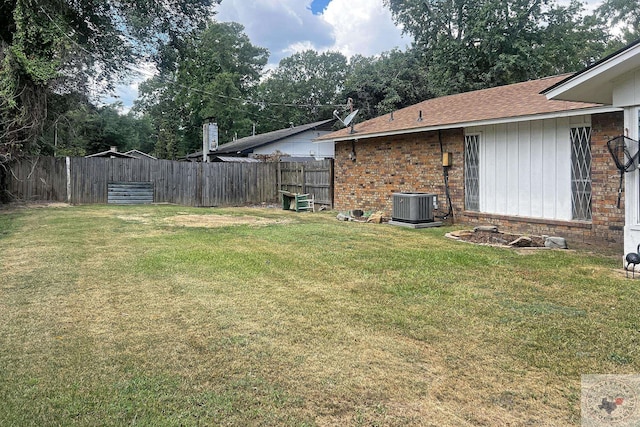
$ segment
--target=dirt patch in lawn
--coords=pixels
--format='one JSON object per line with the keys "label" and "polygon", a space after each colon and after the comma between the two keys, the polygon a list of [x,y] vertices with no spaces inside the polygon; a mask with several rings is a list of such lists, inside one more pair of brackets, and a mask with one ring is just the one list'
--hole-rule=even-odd
{"label": "dirt patch in lawn", "polygon": [[32,202],[28,203],[22,202],[10,202],[12,203],[2,204],[0,202],[0,213],[5,213],[3,214],[12,213],[18,209],[37,208],[67,208],[72,206],[68,203],[56,202]]}
{"label": "dirt patch in lawn", "polygon": [[542,236],[525,235],[507,232],[503,232],[464,230],[449,232],[447,236],[454,239],[476,244],[522,248],[528,247],[533,248],[545,248],[545,240]]}
{"label": "dirt patch in lawn", "polygon": [[193,227],[201,227],[210,228],[231,226],[238,225],[263,226],[277,224],[285,224],[293,221],[289,219],[281,219],[265,218],[246,215],[242,216],[220,215],[180,215],[169,217],[164,220],[168,224],[176,226]]}

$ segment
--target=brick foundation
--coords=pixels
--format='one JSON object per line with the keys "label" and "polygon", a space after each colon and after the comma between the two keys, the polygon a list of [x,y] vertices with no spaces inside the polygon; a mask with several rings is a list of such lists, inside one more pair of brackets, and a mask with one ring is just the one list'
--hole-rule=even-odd
{"label": "brick foundation", "polygon": [[[455,223],[472,225],[491,224],[510,231],[538,235],[554,235],[566,237],[570,242],[603,245],[622,248],[624,220],[624,194],[620,209],[616,207],[619,173],[606,147],[607,140],[622,133],[623,125],[622,112],[592,115],[592,222],[543,220],[536,218],[513,217],[464,211],[464,169],[463,165],[464,145],[464,134],[462,129],[428,132],[337,143],[335,149],[335,209],[343,211],[354,209],[379,210],[390,216],[392,211],[392,194],[396,192],[423,192],[438,194],[439,210],[435,213],[442,216],[447,210],[440,144],[441,140],[444,151],[453,153],[453,164],[449,172],[449,184]],[[351,153],[355,153],[355,161],[351,160]]]}

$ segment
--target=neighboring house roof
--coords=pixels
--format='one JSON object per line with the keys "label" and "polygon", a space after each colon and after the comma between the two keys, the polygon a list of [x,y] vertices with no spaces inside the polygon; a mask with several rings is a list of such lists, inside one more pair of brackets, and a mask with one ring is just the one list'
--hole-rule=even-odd
{"label": "neighboring house roof", "polygon": [[601,108],[605,111],[618,111],[610,107],[604,107],[600,104],[549,100],[539,92],[565,79],[569,75],[561,75],[536,80],[431,99],[355,125],[353,134],[348,128],[317,138],[316,141],[329,140],[339,141],[418,132],[520,121],[550,117],[585,114],[594,112],[593,109]]}
{"label": "neighboring house roof", "polygon": [[126,153],[119,152],[117,151],[117,147],[111,147],[110,150],[105,151],[85,156],[85,158],[101,157],[110,158],[126,158],[134,159],[138,158],[134,156]]}
{"label": "neighboring house roof", "polygon": [[253,158],[246,157],[228,156],[213,156],[213,161],[225,162],[246,163],[260,163],[260,160]]}
{"label": "neighboring house roof", "polygon": [[624,74],[640,67],[640,39],[639,39],[588,67],[560,81],[543,92],[549,99],[556,99],[589,102],[598,102],[609,105],[613,104],[613,81]]}
{"label": "neighboring house roof", "polygon": [[149,154],[143,152],[136,149],[132,150],[130,150],[124,153],[125,154],[138,158],[146,158],[154,160],[157,160],[157,158]]}
{"label": "neighboring house roof", "polygon": [[[312,130],[324,130],[328,131],[332,130],[333,123],[337,120],[331,119],[283,129],[239,139],[233,142],[220,145],[217,150],[210,152],[210,154],[230,154],[245,155],[252,152],[255,149],[307,131]],[[202,157],[202,150],[185,156],[189,159]]]}

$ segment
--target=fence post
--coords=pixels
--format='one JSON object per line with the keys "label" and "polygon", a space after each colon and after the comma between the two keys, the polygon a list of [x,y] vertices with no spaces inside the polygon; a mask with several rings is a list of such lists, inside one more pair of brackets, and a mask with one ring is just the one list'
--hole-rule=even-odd
{"label": "fence post", "polygon": [[198,167],[196,170],[196,198],[195,202],[197,207],[201,207],[204,206],[204,178],[203,180],[204,172],[204,167],[205,163],[204,158],[204,153],[203,156],[203,161],[199,163]]}
{"label": "fence post", "polygon": [[304,194],[306,194],[306,176],[304,164],[301,165],[302,184],[302,189],[301,193]]}
{"label": "fence post", "polygon": [[334,196],[334,189],[335,191],[334,184],[335,173],[334,168],[334,159],[330,159],[328,160],[329,172],[329,197],[331,205],[330,206],[333,210],[335,201]]}
{"label": "fence post", "polygon": [[70,205],[72,203],[71,184],[71,161],[69,156],[66,156],[65,160],[66,168],[66,185],[67,197],[67,201]]}
{"label": "fence post", "polygon": [[282,189],[282,177],[281,162],[279,161],[277,162],[277,166],[276,175],[277,173],[276,180],[277,189],[276,193],[278,194],[278,191]]}

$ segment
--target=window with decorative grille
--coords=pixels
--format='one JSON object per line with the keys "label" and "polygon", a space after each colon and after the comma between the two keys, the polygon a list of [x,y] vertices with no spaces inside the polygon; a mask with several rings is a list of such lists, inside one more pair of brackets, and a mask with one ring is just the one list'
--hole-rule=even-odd
{"label": "window with decorative grille", "polygon": [[471,134],[469,135],[465,135],[465,158],[464,163],[465,185],[465,210],[479,211],[479,152],[480,134]]}
{"label": "window with decorative grille", "polygon": [[574,220],[583,220],[588,221],[592,219],[591,205],[592,197],[591,164],[592,159],[591,150],[591,127],[579,127],[571,128],[570,132],[571,136],[571,164],[572,200],[572,216]]}

